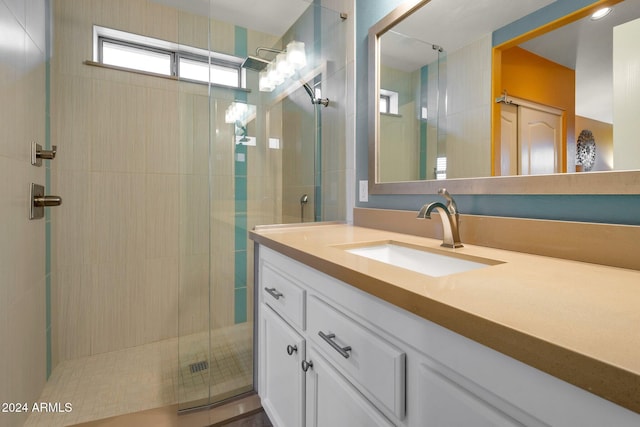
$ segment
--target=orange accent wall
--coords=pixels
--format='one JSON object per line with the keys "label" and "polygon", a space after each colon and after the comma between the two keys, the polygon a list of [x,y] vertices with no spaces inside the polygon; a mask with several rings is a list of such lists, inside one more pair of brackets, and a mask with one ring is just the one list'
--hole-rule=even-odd
{"label": "orange accent wall", "polygon": [[575,71],[536,55],[518,47],[502,50],[501,73],[501,86],[500,93],[507,91],[508,95],[532,101],[561,109],[565,111],[564,121],[566,130],[563,160],[563,172],[566,172],[566,144],[575,144]]}

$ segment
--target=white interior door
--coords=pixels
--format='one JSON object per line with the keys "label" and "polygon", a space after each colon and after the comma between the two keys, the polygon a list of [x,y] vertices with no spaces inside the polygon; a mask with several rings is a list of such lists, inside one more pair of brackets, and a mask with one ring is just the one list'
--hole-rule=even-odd
{"label": "white interior door", "polygon": [[519,165],[518,175],[552,174],[561,171],[562,153],[562,113],[554,111],[545,111],[521,105],[518,108],[518,123]]}

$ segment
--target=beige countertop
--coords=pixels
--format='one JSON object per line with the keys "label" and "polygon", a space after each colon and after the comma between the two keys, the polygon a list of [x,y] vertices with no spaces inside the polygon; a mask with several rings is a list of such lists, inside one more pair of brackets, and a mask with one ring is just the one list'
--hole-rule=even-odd
{"label": "beige countertop", "polygon": [[[262,228],[249,233],[253,240],[415,314],[636,412],[640,413],[640,271],[631,270],[470,245],[456,250],[441,248],[439,240],[342,224],[320,224],[305,226],[274,226]],[[394,241],[462,255],[486,258],[502,263],[483,268],[441,277],[431,277],[348,253],[340,245]]]}

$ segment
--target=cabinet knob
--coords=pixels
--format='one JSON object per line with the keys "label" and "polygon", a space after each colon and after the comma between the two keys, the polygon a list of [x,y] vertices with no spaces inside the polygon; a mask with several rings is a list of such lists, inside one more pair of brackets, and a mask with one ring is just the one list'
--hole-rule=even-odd
{"label": "cabinet knob", "polygon": [[294,353],[298,351],[297,346],[288,345],[287,348],[287,352],[290,357]]}
{"label": "cabinet knob", "polygon": [[302,365],[302,369],[305,373],[306,372],[311,368],[313,368],[313,363],[312,361],[308,361],[304,360],[301,365]]}

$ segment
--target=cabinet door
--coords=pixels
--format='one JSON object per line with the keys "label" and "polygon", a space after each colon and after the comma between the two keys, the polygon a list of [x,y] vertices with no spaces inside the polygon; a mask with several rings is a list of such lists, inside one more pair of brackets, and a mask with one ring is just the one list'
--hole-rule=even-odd
{"label": "cabinet door", "polygon": [[[500,426],[509,427],[521,426],[526,425],[519,422],[482,398],[456,382],[428,364],[420,363],[417,375],[417,386],[415,390],[419,397],[419,402],[416,406],[416,416],[412,418],[416,421],[414,425],[424,427],[455,427],[459,426],[490,427]],[[506,402],[501,402],[505,409],[515,411],[515,408],[506,408]]]}
{"label": "cabinet door", "polygon": [[263,304],[261,308],[260,367],[260,395],[264,409],[275,426],[280,427],[304,427],[304,409],[305,375],[301,368],[301,364],[305,356],[305,340],[269,307]]}
{"label": "cabinet door", "polygon": [[339,426],[360,427],[368,427],[381,426],[388,427],[393,425],[343,377],[332,367],[328,361],[310,347],[307,358],[312,364],[307,373],[306,413],[307,427],[335,427]]}

